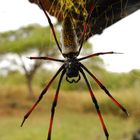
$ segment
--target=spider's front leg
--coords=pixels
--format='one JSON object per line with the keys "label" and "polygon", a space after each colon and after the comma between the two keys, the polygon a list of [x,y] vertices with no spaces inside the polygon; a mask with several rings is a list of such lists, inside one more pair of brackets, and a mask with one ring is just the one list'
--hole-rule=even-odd
{"label": "spider's front leg", "polygon": [[109,133],[108,132],[105,124],[102,116],[100,111],[98,103],[95,97],[89,82],[83,70],[82,69],[81,67],[80,70],[80,71],[83,76],[83,78],[84,78],[90,93],[92,100],[94,104],[99,117],[101,123],[106,137],[107,139],[108,140],[109,136]]}
{"label": "spider's front leg", "polygon": [[55,108],[57,104],[59,91],[61,85],[62,79],[65,73],[65,68],[62,72],[61,76],[60,77],[58,85],[54,99],[52,106],[51,113],[50,124],[48,132],[48,136],[47,140],[51,140],[51,134],[52,130],[53,120],[55,112]]}
{"label": "spider's front leg", "polygon": [[103,84],[90,72],[84,65],[80,63],[80,66],[91,76],[100,87],[110,98],[124,113],[128,116],[129,116],[129,115],[125,107],[124,107],[114,98]]}
{"label": "spider's front leg", "polygon": [[64,64],[63,64],[56,73],[53,77],[49,82],[41,93],[39,97],[38,98],[38,99],[28,112],[26,113],[23,120],[21,124],[21,128],[22,127],[24,123],[30,115],[35,108],[41,100],[47,91],[50,86],[54,80],[58,75],[64,68]]}

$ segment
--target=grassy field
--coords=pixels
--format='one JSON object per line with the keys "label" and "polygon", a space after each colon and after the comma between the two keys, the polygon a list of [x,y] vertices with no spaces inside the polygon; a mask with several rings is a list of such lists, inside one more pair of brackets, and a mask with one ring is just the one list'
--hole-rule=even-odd
{"label": "grassy field", "polygon": [[[76,113],[65,112],[61,113],[56,113],[53,130],[52,137],[53,140],[73,140],[71,139],[78,140],[86,140],[84,139],[91,140],[103,140],[107,139],[105,137],[99,121],[96,114],[89,113],[85,114],[81,113]],[[45,114],[35,115],[34,113],[22,128],[20,126],[22,116],[21,114],[17,114],[17,116],[1,117],[0,120],[0,139],[3,140],[43,140],[47,139],[47,132],[49,119],[49,115],[44,113]],[[104,115],[105,121],[108,128],[109,134],[110,132],[110,140],[130,140],[133,132],[139,125],[137,121],[130,118],[128,119],[123,119],[119,117]]]}
{"label": "grassy field", "polygon": [[[55,91],[51,90],[44,98],[36,109],[29,118],[23,127],[21,129],[20,124],[26,111],[30,108],[34,101],[28,99],[25,93],[27,92],[25,86],[11,87],[2,87],[1,85],[0,102],[0,140],[43,140],[47,139],[47,133],[49,122],[50,113],[51,105]],[[88,92],[84,91],[83,92],[79,91],[65,93],[65,91],[61,91],[58,106],[56,110],[56,114],[54,122],[53,130],[52,135],[52,140],[98,140],[104,140],[106,139],[94,107],[88,94]],[[104,119],[110,135],[110,140],[131,140],[132,134],[136,129],[140,127],[140,109],[139,111],[140,103],[140,96],[138,90],[131,89],[127,90],[112,92],[112,93],[122,104],[126,106],[131,116],[127,117],[114,105],[107,96],[106,96],[100,91],[95,91],[95,94],[99,102]],[[37,93],[39,93],[40,89],[36,88],[36,98],[38,97]]]}

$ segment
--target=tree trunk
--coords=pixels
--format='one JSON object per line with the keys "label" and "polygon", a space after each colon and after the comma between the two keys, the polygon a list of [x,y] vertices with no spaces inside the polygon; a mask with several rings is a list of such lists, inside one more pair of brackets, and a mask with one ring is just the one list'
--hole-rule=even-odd
{"label": "tree trunk", "polygon": [[[21,55],[19,53],[19,57],[22,63],[22,65],[21,65],[25,73],[25,75],[27,82],[26,81],[28,88],[29,95],[28,93],[30,99],[34,99],[34,92],[32,86],[32,84],[33,78],[35,74],[38,69],[42,64],[41,62],[35,61],[35,63],[31,68],[29,71],[26,66],[24,61],[23,60]],[[39,52],[39,56],[41,53],[42,52]]]}
{"label": "tree trunk", "polygon": [[25,78],[27,78],[27,82],[28,90],[29,94],[28,94],[30,99],[34,99],[34,93],[32,85],[33,77],[29,76],[27,77]]}

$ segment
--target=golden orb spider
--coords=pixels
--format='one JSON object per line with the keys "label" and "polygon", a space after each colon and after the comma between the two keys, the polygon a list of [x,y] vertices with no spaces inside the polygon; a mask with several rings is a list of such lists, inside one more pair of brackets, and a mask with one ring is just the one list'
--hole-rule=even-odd
{"label": "golden orb spider", "polygon": [[[81,62],[83,60],[93,57],[101,55],[110,54],[115,54],[117,53],[112,51],[108,52],[101,52],[92,54],[84,57],[78,58],[77,58],[79,55],[81,51],[83,44],[85,40],[85,35],[87,31],[87,27],[90,20],[91,20],[91,16],[94,9],[96,5],[99,0],[94,0],[90,8],[88,15],[84,24],[83,31],[80,44],[78,47],[78,44],[76,30],[75,31],[74,26],[72,20],[71,13],[65,13],[64,16],[62,27],[62,46],[59,45],[54,28],[49,16],[48,15],[42,2],[42,0],[36,0],[38,5],[41,7],[44,12],[46,16],[53,34],[55,41],[60,52],[64,58],[65,59],[57,59],[49,57],[28,57],[31,59],[36,59],[49,60],[59,62],[63,63],[62,64],[62,65],[58,70],[56,73],[49,82],[41,93],[38,99],[32,107],[25,115],[23,120],[21,124],[22,127],[24,123],[29,116],[41,100],[45,94],[56,77],[61,73],[56,92],[52,106],[51,113],[50,123],[49,127],[47,140],[51,140],[51,136],[53,121],[54,116],[55,112],[55,106],[56,108],[59,92],[59,91],[63,77],[66,75],[66,80],[70,83],[77,83],[81,78],[82,75],[84,79],[89,91],[91,97],[96,109],[98,115],[102,126],[106,137],[107,139],[108,140],[109,136],[108,130],[107,129],[100,111],[98,103],[88,80],[86,76],[85,72],[89,74],[95,81],[100,87],[110,98],[120,109],[128,115],[127,110],[115,99],[113,97],[104,85],[97,79],[95,75],[90,72]],[[30,0],[28,1],[32,2],[35,0]]]}

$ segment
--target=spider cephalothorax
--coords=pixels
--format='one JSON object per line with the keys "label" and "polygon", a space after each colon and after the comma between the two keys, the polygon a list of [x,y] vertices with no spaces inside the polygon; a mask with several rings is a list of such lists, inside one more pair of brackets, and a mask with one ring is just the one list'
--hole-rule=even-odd
{"label": "spider cephalothorax", "polygon": [[53,33],[57,46],[62,55],[65,59],[57,59],[49,57],[30,57],[30,59],[41,59],[54,61],[62,63],[62,65],[58,70],[56,73],[49,82],[41,93],[38,99],[32,107],[27,113],[24,117],[23,121],[21,125],[22,126],[31,113],[38,104],[48,90],[48,89],[56,77],[61,73],[56,92],[52,106],[50,122],[48,133],[48,137],[47,140],[51,140],[51,135],[53,120],[55,112],[55,108],[57,104],[58,97],[59,91],[63,77],[66,75],[66,80],[70,83],[77,83],[80,79],[82,75],[84,79],[87,86],[94,105],[95,105],[96,110],[100,120],[102,126],[106,137],[107,139],[108,140],[109,134],[100,111],[100,109],[97,101],[86,75],[85,72],[90,75],[100,88],[104,91],[106,95],[108,95],[113,102],[124,112],[128,115],[126,109],[114,98],[103,84],[97,79],[95,75],[90,72],[81,62],[83,60],[100,55],[109,54],[113,54],[116,52],[101,52],[89,55],[81,58],[77,58],[82,48],[85,37],[88,22],[89,22],[91,14],[95,6],[97,1],[94,1],[93,5],[91,7],[90,11],[84,24],[84,30],[82,34],[81,41],[81,43],[78,47],[78,44],[75,35],[76,37],[74,26],[73,27],[71,16],[67,14],[64,19],[62,26],[63,30],[62,31],[62,46],[60,46],[56,37],[55,31],[50,19],[42,3],[42,1],[38,0],[36,1],[40,2],[38,4],[43,10],[47,18]]}
{"label": "spider cephalothorax", "polygon": [[66,76],[66,80],[70,83],[74,83],[72,82],[77,83],[80,79],[80,74],[79,73],[80,65],[77,59],[78,58],[73,57],[75,58],[68,58],[65,62]]}

